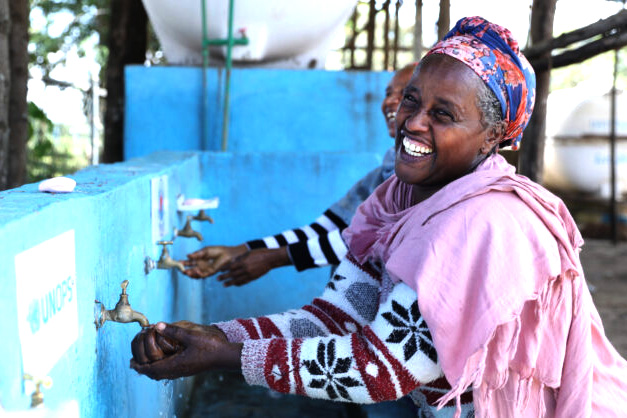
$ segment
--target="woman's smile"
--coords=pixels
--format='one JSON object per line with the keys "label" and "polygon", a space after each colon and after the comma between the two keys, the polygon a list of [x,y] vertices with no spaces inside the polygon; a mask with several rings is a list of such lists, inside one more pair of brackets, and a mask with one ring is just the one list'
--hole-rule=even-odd
{"label": "woman's smile", "polygon": [[406,136],[404,136],[402,140],[402,150],[410,156],[415,157],[423,157],[429,155],[433,153],[433,149],[432,148],[421,143],[417,141],[411,139]]}

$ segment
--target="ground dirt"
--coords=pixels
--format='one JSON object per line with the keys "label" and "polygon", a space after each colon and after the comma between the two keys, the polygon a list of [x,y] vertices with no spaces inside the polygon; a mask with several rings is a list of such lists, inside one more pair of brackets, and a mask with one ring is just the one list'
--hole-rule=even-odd
{"label": "ground dirt", "polygon": [[623,357],[627,358],[627,243],[622,241],[615,245],[607,240],[598,240],[586,239],[580,256],[586,278],[590,286],[595,303],[603,321],[606,334],[615,347]]}

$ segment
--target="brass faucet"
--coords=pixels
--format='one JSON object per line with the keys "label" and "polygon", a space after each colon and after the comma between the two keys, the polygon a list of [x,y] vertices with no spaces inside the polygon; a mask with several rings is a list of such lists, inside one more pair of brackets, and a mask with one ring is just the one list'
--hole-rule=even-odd
{"label": "brass faucet", "polygon": [[48,390],[52,385],[52,380],[49,376],[42,379],[34,376],[30,374],[24,374],[23,377],[24,380],[31,380],[35,385],[35,391],[31,395],[31,408],[36,408],[44,404],[44,396],[41,390],[42,386]]}
{"label": "brass faucet", "polygon": [[198,241],[202,241],[203,238],[201,233],[192,229],[191,224],[191,220],[194,218],[190,215],[188,215],[187,220],[182,230],[178,230],[177,228],[174,228],[174,236],[195,237],[196,237]]}
{"label": "brass faucet", "polygon": [[157,263],[157,269],[165,269],[176,268],[182,272],[186,269],[181,262],[175,260],[170,257],[169,252],[166,245],[172,245],[174,241],[158,241],[157,244],[159,245],[163,245],[163,249],[160,257]]}
{"label": "brass faucet", "polygon": [[98,328],[102,327],[107,320],[122,323],[138,322],[143,327],[147,327],[149,323],[148,319],[143,314],[132,309],[128,301],[128,295],[126,291],[129,281],[125,279],[121,284],[122,292],[118,301],[114,309],[112,310],[106,310],[101,302],[96,300],[95,302],[101,304],[100,318],[96,320],[96,327]]}
{"label": "brass faucet", "polygon": [[196,216],[195,215],[192,219],[200,221],[207,221],[211,224],[214,224],[214,220],[208,215],[206,214],[204,209],[201,209]]}

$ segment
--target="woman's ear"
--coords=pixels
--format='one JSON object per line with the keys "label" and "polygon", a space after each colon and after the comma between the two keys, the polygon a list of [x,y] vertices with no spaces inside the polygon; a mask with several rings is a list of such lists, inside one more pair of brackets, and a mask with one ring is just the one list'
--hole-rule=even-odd
{"label": "woman's ear", "polygon": [[499,121],[499,122],[492,124],[488,129],[485,140],[481,148],[481,153],[488,154],[496,146],[501,142],[505,134],[506,129],[506,125],[505,121]]}

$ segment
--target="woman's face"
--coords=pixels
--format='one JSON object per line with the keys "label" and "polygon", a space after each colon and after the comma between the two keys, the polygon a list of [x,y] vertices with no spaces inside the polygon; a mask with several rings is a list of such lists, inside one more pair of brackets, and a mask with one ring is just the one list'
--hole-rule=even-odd
{"label": "woman's face", "polygon": [[387,85],[385,92],[385,96],[381,106],[381,109],[385,118],[389,134],[391,138],[395,138],[396,134],[396,120],[397,110],[403,96],[403,90],[410,79],[414,68],[413,66],[408,66],[396,72],[394,76]]}
{"label": "woman's face", "polygon": [[395,172],[400,180],[409,184],[439,188],[471,171],[498,142],[498,137],[491,138],[488,132],[494,131],[482,125],[482,115],[477,106],[477,89],[482,81],[472,70],[456,60],[444,55],[431,55],[423,61],[407,85],[397,115],[396,154]]}

